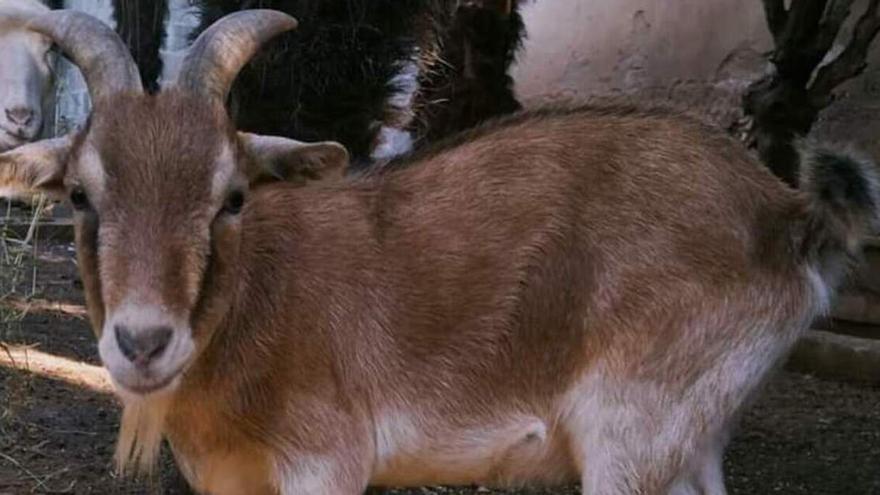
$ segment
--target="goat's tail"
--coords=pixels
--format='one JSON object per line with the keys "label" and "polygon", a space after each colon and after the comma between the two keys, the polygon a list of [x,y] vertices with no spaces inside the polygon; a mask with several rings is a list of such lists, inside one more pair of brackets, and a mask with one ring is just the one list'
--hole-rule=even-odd
{"label": "goat's tail", "polygon": [[809,210],[801,247],[802,253],[827,286],[835,287],[847,272],[852,259],[860,255],[863,244],[879,225],[878,216],[880,205],[880,180],[875,163],[870,159],[848,152],[834,150],[805,141],[799,144],[800,154],[800,190],[807,196]]}

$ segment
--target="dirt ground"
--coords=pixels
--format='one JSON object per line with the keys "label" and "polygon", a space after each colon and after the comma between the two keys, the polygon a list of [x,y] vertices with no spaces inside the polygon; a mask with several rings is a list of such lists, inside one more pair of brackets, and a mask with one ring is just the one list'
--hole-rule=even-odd
{"label": "dirt ground", "polygon": [[[726,469],[731,494],[838,494],[843,495],[880,494],[880,388],[818,379],[785,371],[772,381],[757,404],[747,414],[727,453]],[[47,494],[133,494],[184,493],[169,461],[153,480],[122,480],[113,475],[110,463],[119,410],[111,396],[23,370],[0,365],[0,495],[40,493]],[[50,244],[39,251],[35,283],[30,278],[21,283],[33,301],[51,301],[57,304],[33,304],[21,323],[6,322],[0,332],[0,355],[14,346],[27,345],[41,352],[98,365],[94,339],[81,311],[82,296],[70,245]],[[388,491],[395,494],[466,494],[489,493],[578,494],[576,486],[551,490],[492,492],[476,487],[463,489],[433,488]],[[15,299],[6,298],[4,305],[18,307]],[[32,276],[33,265],[24,266]]]}

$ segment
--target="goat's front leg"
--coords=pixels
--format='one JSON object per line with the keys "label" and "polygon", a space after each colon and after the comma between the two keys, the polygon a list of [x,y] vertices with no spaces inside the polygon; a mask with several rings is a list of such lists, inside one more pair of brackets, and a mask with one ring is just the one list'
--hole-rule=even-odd
{"label": "goat's front leg", "polygon": [[281,462],[277,467],[277,475],[279,495],[361,495],[366,491],[369,481],[369,475],[360,462],[355,459],[346,459],[351,457],[351,453],[347,452],[341,456],[332,454],[322,455],[307,454],[295,455],[288,461]]}
{"label": "goat's front leg", "polygon": [[[275,482],[280,495],[361,495],[367,490],[374,466],[375,451],[369,423],[364,416],[341,412],[341,407],[321,408],[318,413],[310,412],[307,418],[299,418],[290,424],[295,426],[295,432],[288,432],[288,448],[276,452],[272,461]],[[299,415],[307,415],[300,409]]]}

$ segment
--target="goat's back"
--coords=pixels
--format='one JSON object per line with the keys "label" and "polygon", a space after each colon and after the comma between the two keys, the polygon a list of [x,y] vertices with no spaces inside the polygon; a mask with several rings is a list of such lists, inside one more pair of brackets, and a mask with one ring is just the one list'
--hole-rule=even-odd
{"label": "goat's back", "polygon": [[[266,218],[271,218],[279,252],[290,259],[274,261],[273,270],[282,265],[310,287],[299,289],[323,294],[316,304],[345,307],[349,313],[369,315],[364,335],[391,333],[403,367],[412,362],[464,365],[469,347],[474,351],[473,367],[483,369],[480,353],[492,352],[510,366],[495,366],[492,372],[522,386],[518,370],[523,360],[552,356],[547,365],[562,377],[584,364],[580,357],[586,348],[603,348],[613,336],[599,322],[615,322],[615,332],[625,331],[635,346],[656,338],[656,315],[718,309],[714,305],[780,291],[787,283],[800,287],[803,275],[794,248],[804,206],[802,199],[760,166],[734,141],[687,118],[670,115],[582,110],[515,117],[466,137],[460,145],[431,153],[399,170],[341,185],[271,190],[264,193]],[[774,300],[794,314],[800,312],[801,293],[791,301]],[[363,301],[363,286],[369,287],[371,299],[352,310],[355,301]],[[255,232],[247,236],[262,238],[260,250],[266,252],[265,237]],[[332,314],[325,305],[312,314]],[[449,373],[463,377],[459,368]]]}
{"label": "goat's back", "polygon": [[[657,333],[679,331],[674,323],[663,329],[649,323],[664,315],[714,311],[739,299],[768,297],[774,308],[789,308],[791,318],[802,311],[806,293],[782,302],[785,285],[802,286],[802,265],[793,252],[804,206],[801,199],[746,154],[740,144],[688,118],[657,113],[599,112],[590,109],[519,116],[463,138],[461,145],[430,153],[398,170],[340,185],[266,191],[267,216],[277,219],[279,210],[290,214],[272,229],[285,231],[277,251],[290,259],[273,265],[287,265],[309,293],[322,292],[313,314],[330,314],[337,304],[351,314],[363,314],[361,336],[386,335],[398,348],[390,369],[431,369],[424,379],[432,381],[445,369],[458,378],[468,366],[520,388],[527,382],[546,392],[546,384],[528,375],[538,368],[564,378],[584,366],[584,349],[602,352],[613,339],[643,348],[646,342],[674,337]],[[553,356],[552,363],[522,366],[539,355]],[[491,370],[487,370],[482,355],[488,352],[498,357]],[[362,301],[365,285],[372,296],[353,310],[352,301]]]}
{"label": "goat's back", "polygon": [[[711,389],[723,414],[707,412],[692,403],[693,410],[724,419],[738,405],[811,315],[808,273],[794,249],[806,204],[747,155],[737,143],[685,117],[579,110],[516,117],[464,137],[457,145],[431,152],[398,169],[346,182],[297,188],[270,186],[256,192],[245,214],[241,265],[248,267],[235,330],[256,342],[274,342],[241,367],[285,385],[272,399],[280,433],[295,422],[288,414],[314,394],[371,423],[377,439],[376,481],[401,484],[470,482],[476,480],[560,480],[572,476],[578,461],[565,450],[581,425],[578,414],[618,414],[589,401],[618,396],[633,401]],[[655,383],[647,392],[614,385],[623,383]]]}

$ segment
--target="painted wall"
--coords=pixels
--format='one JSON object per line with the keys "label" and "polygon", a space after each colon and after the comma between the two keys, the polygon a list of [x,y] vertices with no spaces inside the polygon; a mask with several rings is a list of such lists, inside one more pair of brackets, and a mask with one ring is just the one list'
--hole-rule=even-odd
{"label": "painted wall", "polygon": [[[599,96],[622,96],[626,98],[670,101],[697,109],[717,123],[727,126],[741,118],[740,97],[748,84],[770,68],[763,55],[772,48],[760,0],[533,0],[523,8],[528,34],[525,48],[513,70],[519,98],[528,104],[549,99],[587,99]],[[824,137],[851,138],[860,145],[878,151],[875,136],[880,135],[880,70],[880,54],[875,46],[869,69],[864,75],[844,87],[839,101],[823,113],[815,131]],[[857,2],[856,13],[861,11],[863,2]]]}

